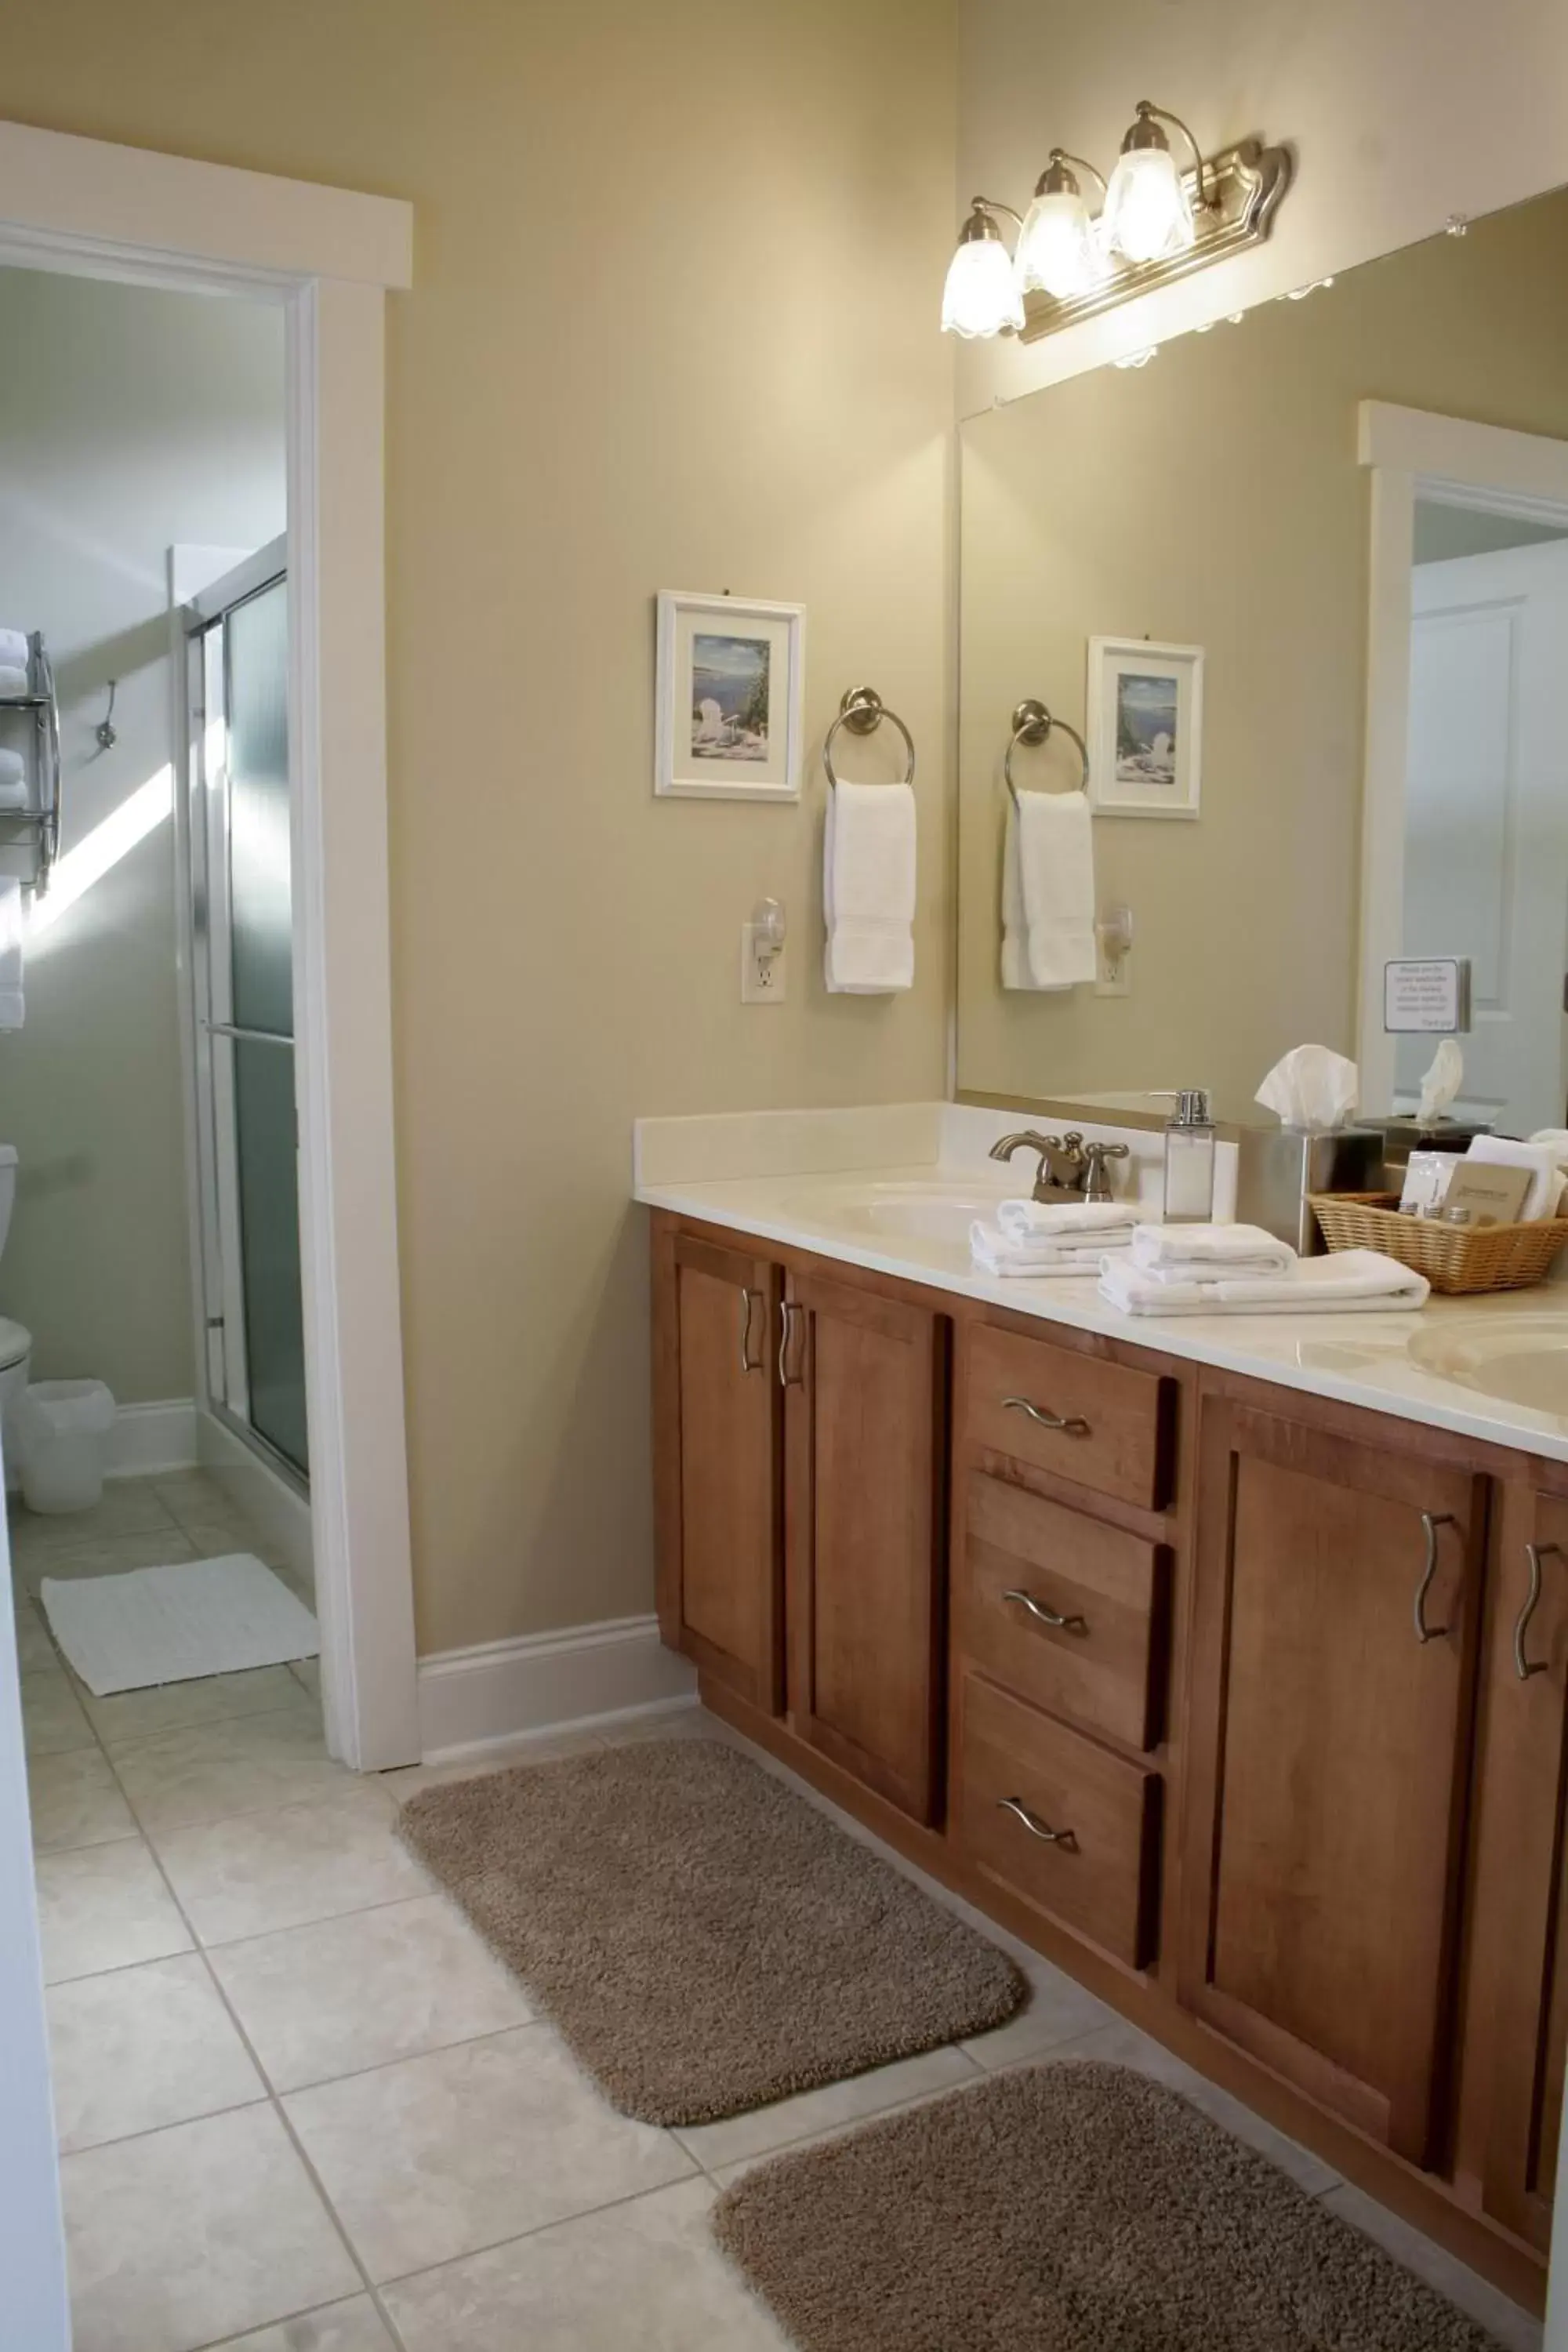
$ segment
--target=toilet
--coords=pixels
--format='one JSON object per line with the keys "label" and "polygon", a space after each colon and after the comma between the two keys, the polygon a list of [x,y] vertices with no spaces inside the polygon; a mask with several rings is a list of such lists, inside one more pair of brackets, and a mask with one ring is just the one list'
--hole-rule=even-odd
{"label": "toilet", "polygon": [[[32,1339],[30,1332],[17,1322],[0,1317],[0,1441],[5,1447],[5,1486],[8,1490],[19,1484],[9,1441],[14,1408],[28,1384]],[[17,1153],[13,1146],[0,1144],[0,1254],[4,1251],[14,1204],[16,1181]]]}

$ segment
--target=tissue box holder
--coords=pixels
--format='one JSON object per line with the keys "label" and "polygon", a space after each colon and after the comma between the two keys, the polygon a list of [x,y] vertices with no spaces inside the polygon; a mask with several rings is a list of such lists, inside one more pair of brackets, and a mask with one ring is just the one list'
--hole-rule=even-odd
{"label": "tissue box holder", "polygon": [[1461,1295],[1528,1287],[1545,1280],[1557,1253],[1568,1244],[1568,1218],[1479,1227],[1454,1226],[1399,1213],[1396,1193],[1314,1195],[1310,1204],[1330,1251],[1364,1248],[1380,1252],[1424,1274],[1436,1292]]}
{"label": "tissue box holder", "polygon": [[1259,1226],[1305,1255],[1321,1254],[1323,1246],[1310,1202],[1314,1195],[1342,1192],[1363,1192],[1383,1178],[1383,1139],[1380,1133],[1355,1126],[1322,1131],[1275,1127],[1242,1129],[1239,1138],[1237,1219]]}

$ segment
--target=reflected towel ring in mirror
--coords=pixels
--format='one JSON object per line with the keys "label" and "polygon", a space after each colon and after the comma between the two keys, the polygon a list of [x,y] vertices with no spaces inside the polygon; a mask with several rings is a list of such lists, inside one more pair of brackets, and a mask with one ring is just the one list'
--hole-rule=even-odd
{"label": "reflected towel ring in mirror", "polygon": [[1004,777],[1016,810],[1019,807],[1019,791],[1013,773],[1013,756],[1020,743],[1031,746],[1043,746],[1055,730],[1068,737],[1078,749],[1082,767],[1080,788],[1087,791],[1089,780],[1089,761],[1083,738],[1068,723],[1053,717],[1044,702],[1031,697],[1016,704],[1012,715],[1013,732],[1004,759]]}
{"label": "reflected towel ring in mirror", "polygon": [[899,715],[885,704],[876,690],[866,686],[847,689],[842,697],[838,714],[827,730],[823,748],[823,762],[830,786],[837,787],[839,782],[831,760],[833,741],[842,728],[862,736],[872,734],[885,719],[899,731],[906,749],[908,765],[905,776],[898,781],[905,785],[913,784],[916,770],[916,753],[910,731]]}

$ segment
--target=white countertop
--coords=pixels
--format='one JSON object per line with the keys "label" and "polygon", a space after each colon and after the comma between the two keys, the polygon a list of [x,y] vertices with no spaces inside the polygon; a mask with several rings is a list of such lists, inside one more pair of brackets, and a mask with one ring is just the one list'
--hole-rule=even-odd
{"label": "white countertop", "polygon": [[[1028,1121],[1016,1114],[936,1104],[874,1112],[777,1114],[638,1122],[635,1198],[648,1205],[1027,1316],[1547,1457],[1568,1462],[1568,1414],[1523,1400],[1543,1394],[1568,1406],[1568,1288],[1556,1286],[1474,1298],[1436,1297],[1417,1312],[1127,1317],[1100,1297],[1094,1279],[995,1279],[977,1272],[952,1226],[969,1202],[982,1206],[1026,1189],[985,1154],[991,1140]],[[1122,1135],[1133,1150],[1117,1186],[1153,1213],[1160,1136],[1107,1128],[1084,1132]],[[874,1216],[920,1220],[931,1202],[931,1233],[876,1230]],[[1472,1377],[1512,1393],[1489,1394]]]}

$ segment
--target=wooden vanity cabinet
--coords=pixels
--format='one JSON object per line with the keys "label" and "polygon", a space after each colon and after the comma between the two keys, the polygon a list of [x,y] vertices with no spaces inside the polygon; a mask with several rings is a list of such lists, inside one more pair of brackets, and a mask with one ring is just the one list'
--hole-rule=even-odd
{"label": "wooden vanity cabinet", "polygon": [[1368,2137],[1420,2167],[1436,2161],[1452,2032],[1456,1941],[1469,1769],[1471,1706],[1486,1531],[1487,1484],[1395,1423],[1375,1444],[1352,1442],[1310,1407],[1288,1417],[1218,1394],[1202,1403],[1183,1926],[1177,1997],[1207,2024]]}

